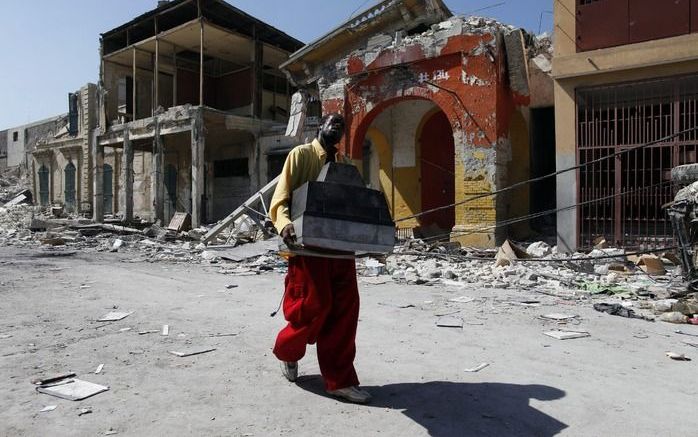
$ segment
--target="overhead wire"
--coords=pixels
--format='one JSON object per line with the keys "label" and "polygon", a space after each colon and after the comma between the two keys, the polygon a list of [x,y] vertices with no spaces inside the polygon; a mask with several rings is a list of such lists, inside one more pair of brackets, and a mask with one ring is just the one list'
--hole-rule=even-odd
{"label": "overhead wire", "polygon": [[599,158],[545,175],[533,178],[513,184],[504,188],[490,192],[480,193],[466,199],[446,205],[394,220],[397,223],[424,216],[432,213],[449,209],[487,197],[491,197],[537,182],[583,168],[587,166],[599,163],[607,160],[630,152],[639,150],[664,142],[666,142],[676,137],[690,133],[698,130],[698,126],[686,129],[646,143],[620,150]]}

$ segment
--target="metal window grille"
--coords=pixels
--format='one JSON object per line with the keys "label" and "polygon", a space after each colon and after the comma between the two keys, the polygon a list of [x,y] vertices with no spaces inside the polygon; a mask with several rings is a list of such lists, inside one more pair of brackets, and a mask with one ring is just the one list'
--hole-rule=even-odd
{"label": "metal window grille", "polygon": [[[670,171],[673,166],[696,162],[698,132],[693,131],[664,142],[636,150],[581,168],[578,173],[578,198],[581,205],[578,209],[579,245],[588,248],[597,237],[603,237],[609,242],[626,247],[655,247],[666,244],[673,239],[671,225],[662,206],[673,199],[677,188],[671,184]],[[577,90],[577,162],[582,164],[698,126],[698,75],[686,76]]]}

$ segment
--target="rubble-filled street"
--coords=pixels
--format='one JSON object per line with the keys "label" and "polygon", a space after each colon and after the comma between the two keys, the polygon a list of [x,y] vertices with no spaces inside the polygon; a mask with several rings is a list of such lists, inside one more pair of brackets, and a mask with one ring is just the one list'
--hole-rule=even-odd
{"label": "rubble-filled street", "polygon": [[[451,281],[431,286],[397,284],[387,275],[359,278],[362,304],[357,342],[357,369],[363,385],[375,395],[370,406],[347,405],[324,395],[313,348],[302,362],[297,387],[283,379],[270,348],[283,319],[269,317],[281,297],[283,276],[279,273],[232,275],[216,263],[133,263],[133,253],[99,253],[6,247],[0,249],[0,281],[2,316],[0,324],[0,385],[4,407],[0,415],[3,435],[226,435],[249,436],[286,435],[554,435],[678,435],[696,428],[698,420],[693,412],[697,392],[690,382],[696,373],[698,327],[616,317],[594,311],[586,299],[563,298],[537,293],[535,287],[507,290]],[[109,387],[107,391],[81,401],[71,401],[36,392],[32,379],[73,371],[79,379]],[[589,337],[561,340],[543,335],[551,331],[587,332]],[[110,311],[130,314],[114,323],[96,321]],[[169,351],[193,352],[216,348],[210,352],[188,357],[177,357]],[[667,351],[685,355],[694,361],[676,361],[667,357]]]}
{"label": "rubble-filled street", "polygon": [[241,1],[229,0],[103,0],[69,8],[59,2],[6,2],[0,24],[13,67],[4,69],[0,124],[0,436],[433,436],[685,436],[697,430],[698,340],[698,0],[660,1],[533,0],[495,3],[482,0]]}

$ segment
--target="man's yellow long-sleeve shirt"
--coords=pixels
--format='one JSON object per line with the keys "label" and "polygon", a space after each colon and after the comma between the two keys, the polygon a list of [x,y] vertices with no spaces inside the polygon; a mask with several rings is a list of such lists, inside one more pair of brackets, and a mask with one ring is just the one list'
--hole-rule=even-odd
{"label": "man's yellow long-sleeve shirt", "polygon": [[[297,146],[289,154],[286,160],[270,204],[270,217],[275,227],[280,234],[284,227],[291,223],[289,204],[293,191],[308,181],[315,181],[326,162],[327,153],[316,138],[311,143]],[[340,158],[337,153],[337,162],[342,162],[347,160]]]}

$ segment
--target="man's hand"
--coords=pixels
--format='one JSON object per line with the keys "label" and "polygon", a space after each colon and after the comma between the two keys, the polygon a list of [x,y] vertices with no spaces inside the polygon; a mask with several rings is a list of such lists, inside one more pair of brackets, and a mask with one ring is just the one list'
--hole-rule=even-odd
{"label": "man's hand", "polygon": [[293,224],[288,224],[283,228],[281,232],[281,236],[285,244],[290,248],[297,246],[297,240],[295,230]]}

